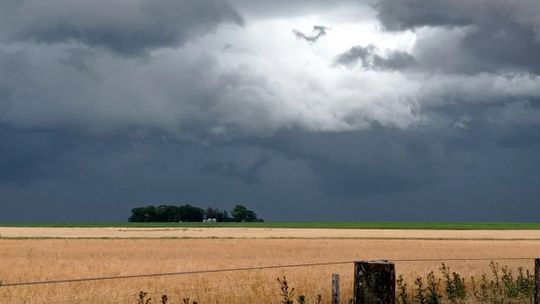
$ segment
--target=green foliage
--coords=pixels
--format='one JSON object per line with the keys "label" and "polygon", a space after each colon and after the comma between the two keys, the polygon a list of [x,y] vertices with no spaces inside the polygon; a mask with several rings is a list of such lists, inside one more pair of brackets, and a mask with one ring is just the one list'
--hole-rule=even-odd
{"label": "green foliage", "polygon": [[223,211],[218,209],[212,208],[207,208],[205,211],[205,217],[208,218],[213,218],[217,220],[217,222],[231,222],[232,220],[227,211]]}
{"label": "green foliage", "polygon": [[451,273],[449,268],[443,263],[440,269],[443,276],[444,280],[446,295],[451,304],[463,303],[467,296],[465,285],[465,279],[461,277],[458,273],[454,272]]}
{"label": "green foliage", "polygon": [[257,216],[257,214],[253,211],[248,209],[244,206],[240,205],[235,205],[232,211],[231,212],[232,217],[234,222],[255,222],[260,221]]}
{"label": "green foliage", "polygon": [[519,267],[518,270],[518,275],[516,279],[516,283],[518,291],[518,297],[524,297],[522,298],[532,299],[534,295],[536,285],[534,275],[529,272],[529,270],[528,269],[525,273],[523,267]]}
{"label": "green foliage", "polygon": [[[412,301],[406,303],[423,304],[438,304],[442,303],[442,297],[439,291],[440,280],[435,278],[435,273],[431,272],[426,276],[427,285],[424,284],[424,279],[421,277],[416,278],[414,284],[413,296]],[[402,286],[405,286],[403,290],[398,293],[398,298],[402,298],[401,294],[407,294],[406,287],[405,283],[401,283]],[[402,299],[400,303],[404,303]]]}
{"label": "green foliage", "polygon": [[163,205],[157,206],[150,206],[135,208],[131,210],[131,215],[128,219],[129,222],[144,223],[158,223],[201,222],[206,218],[210,218],[215,219],[219,222],[229,222],[233,221],[240,222],[248,222],[263,221],[258,219],[256,213],[240,205],[236,205],[231,213],[233,217],[229,216],[228,212],[213,208],[204,209],[187,204],[180,206]]}
{"label": "green foliage", "polygon": [[489,297],[490,291],[488,283],[487,276],[484,272],[481,276],[481,282],[479,295],[481,296],[476,300],[486,301]]}
{"label": "green foliage", "polygon": [[[535,288],[535,283],[534,276],[527,271],[526,274],[521,266],[517,270],[517,276],[515,276],[513,272],[506,265],[501,268],[502,275],[500,278],[500,290],[498,294],[502,294],[502,298],[509,299],[520,302],[523,301],[532,300],[534,294]],[[492,271],[498,271],[498,264],[493,263]]]}
{"label": "green foliage", "polygon": [[425,293],[425,289],[423,285],[423,279],[420,277],[418,277],[415,281],[415,293],[414,295],[415,303],[421,304],[425,304],[427,303],[427,299]]}
{"label": "green foliage", "polygon": [[[455,272],[451,272],[448,266],[443,263],[439,269],[443,280],[436,278],[434,272],[429,273],[426,278],[427,286],[425,286],[423,277],[416,278],[412,292],[412,296],[409,298],[409,290],[401,275],[396,282],[397,292],[396,299],[399,304],[411,303],[412,304],[431,304],[450,303],[454,304],[471,303],[498,304],[511,304],[532,303],[535,289],[535,282],[534,277],[529,271],[525,271],[522,267],[517,268],[517,273],[510,270],[508,266],[499,267],[498,263],[490,262],[489,266],[490,274],[482,273],[479,278],[471,277],[469,283],[459,274]],[[440,293],[441,288],[444,292],[444,295]]]}
{"label": "green foliage", "polygon": [[440,295],[439,291],[440,279],[436,279],[434,273],[435,272],[430,272],[427,276],[427,284],[428,282],[427,291],[427,295],[426,304],[437,304],[441,303],[442,296]]}
{"label": "green foliage", "polygon": [[177,222],[181,221],[194,222],[199,222],[203,220],[206,212],[203,209],[186,204],[182,206],[170,206],[166,205],[135,208],[131,210],[131,215],[128,219],[129,222]]}

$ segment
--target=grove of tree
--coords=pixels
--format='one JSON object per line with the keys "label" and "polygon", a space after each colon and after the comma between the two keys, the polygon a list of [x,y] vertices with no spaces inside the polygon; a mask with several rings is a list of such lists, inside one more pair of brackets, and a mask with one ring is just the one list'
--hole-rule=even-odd
{"label": "grove of tree", "polygon": [[204,209],[187,204],[178,206],[166,205],[140,207],[132,209],[130,217],[128,219],[129,222],[201,222],[205,219],[216,219],[217,222],[262,222],[263,220],[258,218],[257,214],[253,211],[248,209],[242,205],[235,205],[230,214],[226,211],[213,208],[208,208]]}

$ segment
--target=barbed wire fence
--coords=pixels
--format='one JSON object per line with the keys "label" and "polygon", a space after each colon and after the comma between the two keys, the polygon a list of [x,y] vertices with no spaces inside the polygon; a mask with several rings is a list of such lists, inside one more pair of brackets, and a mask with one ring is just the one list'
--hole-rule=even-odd
{"label": "barbed wire fence", "polygon": [[[213,269],[170,272],[150,273],[126,275],[108,276],[101,276],[81,278],[74,278],[50,280],[8,282],[0,280],[0,290],[7,288],[14,288],[26,286],[37,286],[59,284],[84,283],[89,282],[121,280],[144,278],[150,278],[180,276],[199,275],[222,273],[244,272],[249,271],[310,267],[331,266],[354,264],[359,260],[348,260],[344,261],[334,261],[310,263],[306,263],[274,265]],[[418,258],[396,259],[380,259],[380,261],[388,261],[394,263],[436,262],[456,262],[479,261],[488,261],[492,262],[499,261],[524,261],[528,260],[532,262],[539,259],[536,257],[493,257],[489,258]],[[46,304],[79,303],[93,300],[94,298],[68,298],[46,302],[39,302]],[[234,288],[252,286],[258,283],[254,283],[215,285],[211,286],[211,290],[218,291]],[[117,301],[109,301],[109,303],[118,303],[134,297],[133,293],[127,294],[117,294],[112,297]],[[153,290],[152,294],[180,294],[178,290],[173,291]],[[200,289],[200,287],[195,288],[182,288],[182,292],[194,291]]]}
{"label": "barbed wire fence", "polygon": [[[79,278],[37,281],[17,282],[10,283],[0,282],[0,288],[7,287],[25,286],[34,285],[60,284],[82,282],[113,280],[156,277],[175,276],[202,274],[207,274],[229,272],[233,272],[274,269],[322,266],[352,264],[357,260],[350,260],[346,261],[336,261],[312,263],[289,264],[281,265],[261,266],[219,269],[199,270],[171,272],[126,275]],[[534,260],[534,257],[495,257],[493,258],[427,258],[421,259],[417,258],[413,259],[380,259],[395,262],[433,262],[456,261],[491,261],[514,260]]]}

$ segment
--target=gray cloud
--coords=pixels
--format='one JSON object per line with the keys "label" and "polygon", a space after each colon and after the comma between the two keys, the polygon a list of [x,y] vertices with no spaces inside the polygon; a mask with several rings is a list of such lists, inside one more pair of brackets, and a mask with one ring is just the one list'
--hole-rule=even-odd
{"label": "gray cloud", "polygon": [[325,26],[315,25],[311,34],[312,35],[307,35],[304,33],[297,30],[293,30],[293,34],[299,39],[307,41],[309,43],[316,43],[319,39],[327,34],[327,31],[331,28]]}
{"label": "gray cloud", "polygon": [[[525,71],[540,75],[540,44],[537,39],[540,26],[540,4],[534,0],[519,0],[515,1],[491,0],[470,1],[464,0],[449,0],[428,2],[419,0],[382,0],[375,6],[378,11],[379,18],[385,29],[393,31],[411,30],[419,30],[420,37],[417,51],[424,55],[438,58],[429,62],[435,69],[446,66],[449,72],[477,73],[483,72],[510,71]],[[457,30],[462,34],[454,37],[453,45],[457,47],[449,54],[444,41],[445,31],[450,33]],[[422,27],[445,28],[437,34],[423,37]],[[426,51],[422,49],[429,45],[435,46]],[[418,60],[423,61],[422,55]],[[437,52],[439,48],[443,54]]]}
{"label": "gray cloud", "polygon": [[104,0],[95,1],[69,0],[26,0],[20,2],[17,7],[11,6],[11,16],[4,26],[10,40],[32,40],[44,43],[60,43],[74,41],[93,47],[102,47],[123,54],[140,54],[156,48],[175,47],[182,45],[189,39],[207,32],[215,28],[222,22],[230,22],[242,25],[243,20],[234,7],[224,0],[157,0],[153,1],[143,0],[121,0],[112,2]]}
{"label": "gray cloud", "polygon": [[[0,84],[7,97],[0,100],[0,122],[21,128],[26,127],[54,128],[64,127],[95,135],[112,133],[135,129],[152,129],[164,131],[174,136],[202,140],[232,137],[245,134],[269,135],[279,129],[291,127],[318,131],[351,130],[368,127],[371,121],[386,125],[407,126],[417,119],[413,103],[393,97],[389,98],[377,95],[369,99],[367,104],[358,105],[348,101],[356,99],[355,95],[345,94],[336,105],[332,96],[337,89],[333,83],[324,83],[318,78],[301,79],[295,74],[288,73],[282,74],[271,67],[261,73],[256,66],[240,65],[224,69],[216,56],[195,49],[185,48],[145,61],[129,58],[120,59],[106,52],[97,50],[88,51],[61,45],[37,45],[27,48],[0,52],[0,67],[13,72],[1,75]],[[386,102],[376,114],[368,108],[372,101],[384,98]],[[315,112],[309,102],[314,99],[322,99]],[[271,73],[278,73],[281,77],[271,77]],[[220,45],[216,52],[223,55]],[[320,90],[311,90],[315,86],[321,86]],[[403,104],[395,107],[389,103]],[[234,55],[250,57],[242,53]],[[343,111],[341,106],[351,109]],[[380,87],[374,84],[373,89]]]}
{"label": "gray cloud", "polygon": [[[534,110],[536,105],[501,101],[497,103],[451,103],[429,110],[430,123],[416,128],[402,129],[379,127],[354,132],[316,133],[299,130],[282,130],[270,136],[248,136],[204,146],[195,142],[169,139],[159,132],[138,132],[128,131],[108,137],[82,136],[62,128],[47,131],[22,129],[0,126],[0,190],[4,202],[13,201],[17,204],[2,203],[0,220],[123,220],[134,205],[148,203],[191,203],[228,209],[233,204],[243,202],[256,210],[267,219],[284,220],[316,219],[375,220],[532,220],[539,211],[534,199],[538,196],[540,141],[537,119],[522,120],[519,111]],[[453,124],[466,116],[467,128],[452,128]],[[101,211],[104,207],[109,211],[105,216]]]}
{"label": "gray cloud", "polygon": [[228,209],[234,204],[241,202],[248,205],[270,220],[332,219],[337,220],[428,220],[532,220],[539,211],[534,199],[539,193],[537,185],[540,181],[537,171],[540,160],[540,138],[535,124],[518,125],[493,121],[496,112],[505,113],[507,106],[484,106],[473,109],[465,105],[454,105],[436,113],[452,121],[466,112],[471,119],[468,130],[449,128],[450,124],[426,126],[412,130],[389,129],[380,127],[362,131],[325,134],[293,130],[279,132],[267,138],[247,137],[208,146],[188,141],[164,140],[156,133],[96,139],[58,131],[30,131],[1,127],[0,132],[3,151],[0,163],[0,192],[3,197],[0,216],[1,221],[92,220],[123,220],[134,205],[150,203],[191,203]]}
{"label": "gray cloud", "polygon": [[252,184],[263,185],[260,176],[260,171],[270,163],[271,159],[268,157],[262,157],[262,158],[249,165],[245,168],[241,168],[235,163],[230,161],[224,162],[209,162],[203,166],[202,171],[206,173],[216,173],[222,175],[223,177],[237,179],[242,181],[248,184]]}
{"label": "gray cloud", "polygon": [[379,18],[386,30],[399,31],[424,26],[460,26],[469,25],[474,23],[474,15],[482,6],[477,3],[473,3],[465,1],[443,1],[429,2],[421,0],[408,0],[404,1],[390,0],[383,0],[378,2],[375,6],[379,13]]}
{"label": "gray cloud", "polygon": [[[241,0],[229,0],[234,5],[244,14],[257,18],[294,17],[300,15],[324,14],[331,11],[335,12],[340,10],[344,12],[339,15],[346,16],[353,20],[362,17],[372,16],[373,14],[368,4],[377,0],[358,1],[360,0],[299,0],[293,1],[283,0],[263,1]],[[352,11],[352,14],[346,14]]]}
{"label": "gray cloud", "polygon": [[73,144],[67,140],[65,135],[60,132],[54,132],[39,130],[18,130],[5,125],[0,125],[0,146],[3,147],[0,159],[0,183],[12,183],[24,185],[40,178],[50,178],[54,176],[59,177],[58,171],[54,173],[48,172],[51,168],[50,164],[59,159],[63,153],[73,148]]}
{"label": "gray cloud", "polygon": [[[127,1],[6,0],[0,3],[0,206],[0,220],[123,220],[132,206],[147,203],[195,203],[227,209],[241,201],[268,219],[425,220],[533,220],[540,211],[535,199],[539,196],[540,132],[540,77],[536,75],[538,53],[533,53],[539,40],[537,9],[530,1],[442,1],[427,3],[416,1],[382,1],[375,8],[385,29],[400,37],[402,29],[415,40],[413,48],[385,33],[394,49],[389,51],[379,38],[369,42],[349,31],[361,20],[360,28],[376,35],[375,12],[356,15],[360,1],[263,1],[231,0],[232,5],[218,1]],[[313,46],[296,43],[289,30],[314,22],[335,24],[333,35]],[[351,39],[338,41],[344,53],[335,57],[335,46],[327,46],[338,34]],[[302,40],[316,40],[321,28],[314,35],[304,34]],[[244,28],[237,10],[248,17]],[[147,54],[151,56],[117,56]]]}
{"label": "gray cloud", "polygon": [[384,57],[378,54],[379,50],[373,45],[369,45],[365,47],[359,46],[353,47],[345,53],[341,54],[336,57],[336,62],[345,65],[353,65],[359,62],[365,69],[382,70],[401,70],[413,67],[417,63],[414,57],[406,52],[400,51],[392,51],[387,53]]}

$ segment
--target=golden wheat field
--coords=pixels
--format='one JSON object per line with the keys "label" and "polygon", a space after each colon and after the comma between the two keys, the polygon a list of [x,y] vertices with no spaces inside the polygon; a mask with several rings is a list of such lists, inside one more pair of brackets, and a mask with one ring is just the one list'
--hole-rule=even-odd
{"label": "golden wheat field", "polygon": [[[351,261],[361,259],[474,258],[484,258],[488,260],[446,262],[452,269],[467,277],[489,271],[488,266],[489,258],[514,257],[532,257],[540,255],[540,239],[520,237],[520,232],[515,232],[514,239],[497,239],[498,232],[493,232],[490,238],[475,239],[475,232],[459,231],[461,239],[456,239],[452,233],[445,239],[438,235],[429,239],[430,232],[425,232],[424,238],[408,239],[396,238],[378,239],[370,232],[370,238],[334,239],[323,234],[321,239],[314,235],[309,238],[264,238],[138,239],[6,239],[6,232],[3,227],[0,242],[0,279],[5,283],[62,279],[215,269],[337,261]],[[313,298],[320,293],[325,303],[329,301],[332,273],[340,273],[343,299],[351,297],[353,264],[339,265],[291,268],[129,279],[92,282],[10,287],[0,287],[0,303],[137,303],[138,291],[146,291],[153,299],[153,303],[159,303],[159,296],[167,293],[170,303],[181,303],[184,297],[201,303],[279,303],[278,277],[286,276],[291,286],[301,293]],[[397,273],[404,275],[406,280],[411,281],[417,276],[439,268],[441,262],[396,262]],[[520,266],[532,269],[534,261],[498,261],[513,268]]]}
{"label": "golden wheat field", "polygon": [[309,239],[313,238],[356,239],[446,239],[469,240],[473,239],[480,240],[540,240],[540,230],[421,230],[399,229],[350,229],[286,228],[229,228],[225,227],[213,228],[190,228],[174,227],[152,228],[126,228],[120,227],[98,228],[62,228],[40,227],[0,227],[0,237],[17,238],[230,238],[236,239],[241,238],[259,239],[278,238],[304,238]]}

